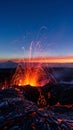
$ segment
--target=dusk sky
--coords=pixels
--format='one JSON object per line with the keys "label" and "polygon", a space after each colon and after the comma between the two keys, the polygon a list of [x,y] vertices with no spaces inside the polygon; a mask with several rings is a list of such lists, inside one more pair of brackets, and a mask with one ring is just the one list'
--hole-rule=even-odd
{"label": "dusk sky", "polygon": [[[73,0],[0,0],[0,59],[11,58],[27,57],[29,52],[29,48],[32,52],[32,56],[56,56],[73,56]],[[30,46],[31,44],[31,48]]]}

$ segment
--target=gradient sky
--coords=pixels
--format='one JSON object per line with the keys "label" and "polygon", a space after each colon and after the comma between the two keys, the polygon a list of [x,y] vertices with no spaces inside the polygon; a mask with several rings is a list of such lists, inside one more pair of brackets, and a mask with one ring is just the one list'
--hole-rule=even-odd
{"label": "gradient sky", "polygon": [[[32,50],[32,56],[40,56],[44,55],[49,56],[73,56],[73,0],[0,0],[0,59],[10,58],[27,57],[29,52],[29,49]],[[31,48],[30,46],[31,44]]]}

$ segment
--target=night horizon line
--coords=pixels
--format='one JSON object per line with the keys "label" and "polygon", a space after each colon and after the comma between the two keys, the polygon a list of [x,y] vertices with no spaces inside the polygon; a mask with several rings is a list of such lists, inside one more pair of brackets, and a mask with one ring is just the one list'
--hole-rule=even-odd
{"label": "night horizon line", "polygon": [[0,58],[0,62],[10,61],[19,62],[23,61],[24,62],[33,62],[37,63],[35,62],[49,63],[73,63],[73,56],[41,56],[39,57],[26,57],[12,58]]}

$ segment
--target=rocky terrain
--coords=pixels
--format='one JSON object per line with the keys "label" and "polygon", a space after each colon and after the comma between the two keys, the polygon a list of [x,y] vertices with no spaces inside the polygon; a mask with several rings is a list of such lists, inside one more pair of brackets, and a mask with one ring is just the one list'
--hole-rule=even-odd
{"label": "rocky terrain", "polygon": [[32,87],[28,85],[23,87],[21,86],[14,86],[6,88],[1,88],[0,93],[0,130],[72,130],[73,128],[73,90],[73,86],[70,84],[55,83],[46,84],[46,85],[42,87]]}

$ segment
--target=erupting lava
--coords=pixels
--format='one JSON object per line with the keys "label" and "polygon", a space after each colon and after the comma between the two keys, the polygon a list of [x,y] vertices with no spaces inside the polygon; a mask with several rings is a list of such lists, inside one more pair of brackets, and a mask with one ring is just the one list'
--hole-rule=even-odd
{"label": "erupting lava", "polygon": [[37,65],[37,67],[34,63],[32,67],[32,64],[29,65],[27,62],[26,64],[28,64],[24,66],[23,64],[22,66],[22,64],[18,66],[14,75],[12,79],[12,85],[25,86],[25,85],[38,86],[42,86],[46,84],[47,82],[48,84],[50,80],[49,77],[49,72],[48,75],[44,68],[40,65]]}
{"label": "erupting lava", "polygon": [[33,63],[32,60],[32,56],[31,55],[33,50],[33,53],[35,49],[38,53],[37,49],[38,51],[39,47],[40,47],[38,41],[36,45],[35,44],[35,48],[33,47],[34,43],[32,41],[29,49],[29,54],[28,59],[25,63],[24,65],[24,61],[21,65],[20,63],[17,68],[15,73],[12,78],[11,85],[16,85],[23,86],[27,85],[36,86],[42,86],[50,82],[51,78],[55,81],[54,77],[47,71],[49,70],[45,70],[45,69],[42,65],[42,63],[37,62],[39,63]]}

